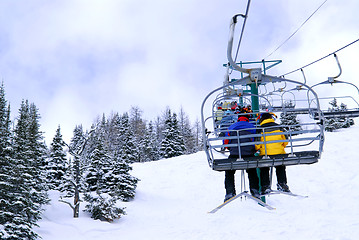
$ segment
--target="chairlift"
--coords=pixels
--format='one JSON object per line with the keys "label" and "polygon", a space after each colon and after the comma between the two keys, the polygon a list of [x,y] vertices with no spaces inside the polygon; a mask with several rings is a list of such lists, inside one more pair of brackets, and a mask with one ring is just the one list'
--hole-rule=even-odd
{"label": "chairlift", "polygon": [[[266,61],[256,62],[250,64],[263,63],[263,72],[261,68],[244,68],[242,62],[238,64],[233,60],[232,55],[233,40],[236,18],[242,15],[236,15],[232,20],[230,27],[230,37],[228,43],[227,53],[228,63],[224,66],[227,68],[224,85],[210,92],[205,98],[201,106],[201,116],[204,144],[204,150],[206,154],[209,166],[214,170],[218,171],[229,170],[243,170],[251,168],[256,168],[277,166],[284,165],[284,166],[316,163],[320,157],[323,149],[324,139],[323,115],[320,106],[319,100],[317,95],[311,87],[304,83],[280,77],[266,75]],[[246,99],[252,107],[253,112],[249,114],[255,123],[256,115],[265,112],[259,109],[259,102],[267,104],[277,116],[289,109],[286,108],[275,109],[268,99],[269,93],[263,94],[258,94],[258,89],[270,83],[284,83],[285,88],[290,84],[296,86],[300,85],[314,96],[315,107],[310,107],[311,100],[304,101],[306,105],[305,111],[299,112],[299,114],[310,115],[313,111],[318,117],[319,122],[311,118],[302,118],[306,120],[300,123],[302,130],[295,130],[294,126],[286,125],[281,125],[289,130],[281,133],[270,133],[274,135],[281,134],[286,136],[286,140],[267,141],[263,142],[260,139],[266,135],[263,127],[255,124],[256,133],[248,135],[241,135],[241,132],[250,129],[232,130],[236,133],[229,136],[224,136],[223,132],[228,132],[228,127],[222,128],[223,124],[220,122],[215,122],[215,110],[219,102],[225,99],[240,102],[239,98]],[[276,143],[277,142],[288,142],[286,154],[274,155],[268,155],[266,151],[264,156],[255,156],[247,157],[241,155],[241,146]],[[231,147],[237,147],[240,155],[237,159],[228,159],[228,152],[222,150]],[[230,74],[238,72],[242,75],[239,79],[235,78],[230,78]],[[235,139],[237,143],[223,144],[224,139]],[[234,119],[238,118],[242,113],[233,112]],[[251,138],[255,141],[245,141],[245,138]]]}
{"label": "chairlift", "polygon": [[[287,127],[288,131],[278,134],[283,134],[288,137],[287,154],[277,155],[271,156],[267,155],[263,156],[243,157],[241,156],[234,161],[228,159],[228,154],[225,152],[221,152],[222,149],[230,147],[238,147],[239,151],[241,146],[272,143],[281,141],[268,141],[265,143],[258,140],[251,142],[241,143],[241,139],[250,137],[256,139],[261,139],[265,134],[263,130],[260,126],[256,126],[257,133],[251,135],[241,136],[241,132],[249,129],[235,130],[237,136],[226,136],[220,133],[228,132],[228,130],[222,128],[210,129],[210,126],[217,126],[210,122],[215,118],[206,114],[205,108],[209,103],[209,99],[218,92],[223,92],[222,89],[229,86],[222,86],[208,94],[202,104],[201,111],[202,124],[204,129],[205,149],[209,166],[214,170],[220,171],[225,170],[238,170],[242,169],[273,166],[286,165],[310,164],[317,162],[320,157],[322,151],[324,140],[323,121],[313,121],[313,119],[305,118],[309,122],[301,122],[302,130],[293,130],[293,126],[282,125],[283,129]],[[270,102],[265,99],[265,96],[256,95],[246,92],[242,93],[247,97],[255,97],[263,99],[270,106]],[[230,84],[233,86],[242,86],[243,83],[248,81],[247,77]],[[237,139],[237,144],[223,144],[223,139]],[[287,112],[287,109],[275,109],[271,106],[274,112],[278,117],[283,112]],[[253,119],[255,119],[255,115],[264,112],[261,110],[257,110],[251,114]],[[265,84],[265,80],[268,76],[262,75],[262,80],[257,83],[261,84]],[[314,109],[318,116],[322,117],[320,108]],[[301,114],[310,115],[309,107],[306,111],[301,112]],[[315,95],[315,93],[308,85],[304,86]],[[244,113],[236,113],[236,118]],[[294,81],[286,79],[281,79],[281,81]],[[319,99],[317,99],[317,105],[319,108]]]}
{"label": "chairlift", "polygon": [[[291,91],[289,91],[283,90],[282,94],[278,95],[280,96],[280,105],[274,106],[270,109],[273,110],[279,110],[286,111],[289,109],[294,109],[296,105],[296,99],[295,94]],[[284,97],[288,95],[291,97]]]}
{"label": "chairlift", "polygon": [[[359,117],[359,105],[357,100],[355,100],[359,98],[352,96],[329,96],[331,97],[325,96],[327,97],[323,97],[319,98],[322,103],[324,99],[325,100],[329,100],[328,99],[332,100],[337,99],[347,99],[355,106],[351,108],[347,109],[342,108],[334,110],[333,109],[323,110],[322,112],[325,118],[339,117],[342,118],[350,118]],[[318,83],[312,86],[312,88],[330,84],[332,86],[339,84],[345,84],[347,88],[345,88],[349,90],[354,88],[359,95],[359,88],[354,84],[349,82],[338,80],[337,79],[342,73],[342,69],[337,56],[338,55],[334,54],[339,70],[339,74],[337,76],[333,77],[328,77],[328,80]],[[318,119],[318,115],[314,115],[314,119]]]}

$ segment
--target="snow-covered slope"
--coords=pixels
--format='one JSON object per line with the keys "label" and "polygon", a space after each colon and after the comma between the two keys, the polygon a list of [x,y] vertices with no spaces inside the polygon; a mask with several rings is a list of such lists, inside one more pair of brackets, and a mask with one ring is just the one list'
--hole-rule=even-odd
{"label": "snow-covered slope", "polygon": [[[305,166],[291,166],[287,168],[288,184],[294,193],[310,196],[304,199],[296,198],[284,195],[273,195],[267,198],[267,203],[277,208],[271,212],[251,200],[236,200],[214,214],[206,213],[224,201],[224,173],[213,171],[208,167],[204,152],[153,162],[135,164],[132,174],[141,179],[138,185],[136,197],[132,202],[121,204],[126,207],[127,214],[114,223],[109,223],[92,220],[86,213],[81,212],[78,219],[72,219],[72,211],[67,205],[57,202],[57,193],[52,191],[53,202],[47,208],[37,230],[44,240],[88,240],[97,239],[113,240],[117,239],[130,240],[148,239],[165,240],[181,239],[185,240],[236,239],[276,239],[359,239],[359,206],[357,202],[359,198],[359,154],[359,126],[355,124],[352,128],[344,129],[334,133],[326,133],[326,139],[324,151],[319,163]],[[240,181],[241,171],[236,174],[237,193],[240,192]],[[273,183],[277,182],[274,176]]]}

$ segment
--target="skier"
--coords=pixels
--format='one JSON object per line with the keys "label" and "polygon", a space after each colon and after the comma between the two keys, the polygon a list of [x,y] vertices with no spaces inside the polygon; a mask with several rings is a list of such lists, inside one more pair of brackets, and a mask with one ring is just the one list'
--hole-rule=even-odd
{"label": "skier", "polygon": [[[228,128],[228,132],[226,132],[225,136],[233,136],[244,135],[255,134],[256,132],[255,126],[249,122],[250,114],[240,114],[237,122],[233,124]],[[236,195],[235,184],[235,170],[225,170],[225,185],[226,193],[224,201],[225,202]],[[255,152],[255,145],[246,145],[248,146],[233,147],[229,147],[230,154],[228,158],[233,160],[238,159],[240,154],[242,157],[249,156],[253,156]],[[255,197],[259,198],[259,181],[255,167],[247,170],[249,181],[251,194]],[[238,139],[225,139],[223,144],[233,144],[238,142]],[[247,138],[241,138],[240,141],[241,143],[254,141],[255,140],[249,137]]]}
{"label": "skier", "polygon": [[223,116],[224,112],[221,106],[218,106],[217,111],[215,113],[216,118],[215,119],[216,122],[221,121]]}
{"label": "skier", "polygon": [[[266,112],[267,113],[263,113],[258,117],[260,125],[262,129],[263,133],[267,133],[265,137],[261,136],[261,142],[267,141],[286,140],[286,136],[282,134],[274,135],[269,135],[272,133],[282,133],[283,131],[281,127],[275,122],[274,118],[277,118],[274,114]],[[288,142],[278,142],[274,143],[259,144],[255,146],[256,150],[259,150],[259,155],[262,156],[266,154],[271,155],[285,154],[285,148]],[[276,166],[277,186],[277,190],[285,192],[290,192],[289,188],[287,184],[286,169],[284,165],[280,166]],[[261,194],[267,194],[271,192],[271,189],[269,175],[269,167],[265,167],[260,169],[261,187]]]}

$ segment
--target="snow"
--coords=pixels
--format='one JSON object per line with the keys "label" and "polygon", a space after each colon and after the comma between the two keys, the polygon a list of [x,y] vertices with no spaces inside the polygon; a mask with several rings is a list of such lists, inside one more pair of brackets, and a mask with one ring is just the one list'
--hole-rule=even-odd
{"label": "snow", "polygon": [[[51,192],[52,204],[47,206],[36,232],[42,236],[43,240],[85,240],[97,239],[114,240],[120,239],[127,240],[150,239],[162,240],[241,239],[292,239],[357,239],[359,235],[359,205],[355,203],[359,196],[359,175],[356,171],[359,169],[357,137],[359,133],[358,120],[356,125],[348,129],[325,133],[326,139],[322,156],[318,163],[310,165],[292,166],[287,167],[288,184],[292,192],[303,195],[308,195],[308,198],[297,198],[285,195],[270,195],[266,202],[277,209],[272,211],[262,207],[252,200],[248,199],[237,199],[214,214],[207,213],[212,209],[223,202],[224,194],[224,173],[211,170],[208,166],[204,152],[152,162],[134,164],[132,174],[141,179],[138,185],[136,196],[133,201],[120,204],[126,208],[127,215],[112,223],[103,222],[91,219],[85,212],[80,212],[80,217],[76,219],[72,218],[72,210],[68,205],[58,202],[58,192]],[[237,171],[236,176],[237,193],[241,191],[240,186],[241,171]],[[276,182],[274,173],[272,188]],[[85,204],[81,203],[82,210]]]}

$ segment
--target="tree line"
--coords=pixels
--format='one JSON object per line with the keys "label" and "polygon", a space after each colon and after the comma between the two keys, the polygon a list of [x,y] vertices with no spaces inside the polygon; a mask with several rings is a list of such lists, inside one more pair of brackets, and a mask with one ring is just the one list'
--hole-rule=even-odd
{"label": "tree line", "polygon": [[131,175],[132,163],[151,161],[194,153],[202,149],[201,128],[198,120],[192,125],[182,108],[177,116],[169,107],[155,121],[148,121],[142,118],[142,110],[138,107],[131,107],[130,111],[121,114],[117,113],[112,113],[108,116],[103,115],[94,121],[90,129],[86,130],[80,124],[73,129],[73,136],[68,144],[63,139],[59,125],[49,147],[45,144],[43,133],[40,129],[40,117],[38,108],[27,100],[22,101],[17,117],[14,121],[10,121],[10,106],[7,102],[3,83],[0,88],[0,235],[0,239],[26,239],[31,240],[40,238],[34,229],[43,212],[44,206],[50,202],[49,190],[60,191],[60,201],[73,209],[73,217],[79,217],[80,202],[85,204],[84,211],[88,212],[92,218],[110,222],[126,213],[124,208],[119,207],[119,202],[133,200],[139,179]]}

